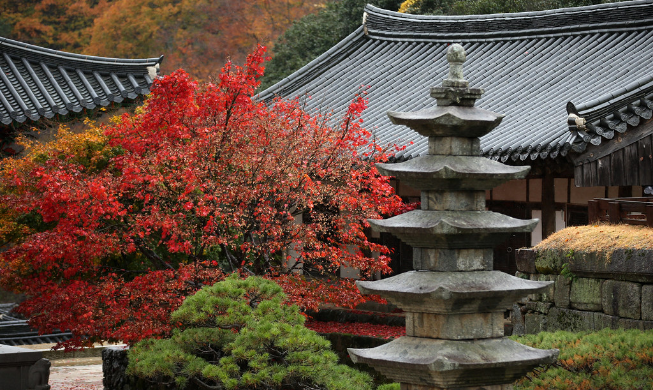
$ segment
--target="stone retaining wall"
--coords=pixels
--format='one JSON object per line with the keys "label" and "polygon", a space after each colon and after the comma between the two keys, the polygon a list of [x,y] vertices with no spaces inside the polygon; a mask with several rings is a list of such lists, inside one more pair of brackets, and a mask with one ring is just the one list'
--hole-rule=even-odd
{"label": "stone retaining wall", "polygon": [[518,271],[516,276],[532,280],[555,282],[546,293],[532,294],[514,306],[512,315],[513,329],[516,334],[563,330],[574,331],[591,331],[606,328],[617,328],[646,330],[653,329],[653,251],[632,251],[622,250],[610,255],[603,253],[538,253],[530,249],[519,249],[516,254]]}

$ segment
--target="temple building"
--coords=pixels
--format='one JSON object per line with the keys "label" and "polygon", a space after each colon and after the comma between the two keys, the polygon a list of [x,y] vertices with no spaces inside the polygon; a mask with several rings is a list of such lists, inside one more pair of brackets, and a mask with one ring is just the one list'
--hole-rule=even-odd
{"label": "temple building", "polygon": [[[653,125],[651,121],[653,104],[653,0],[638,0],[616,3],[524,13],[458,16],[427,16],[404,14],[366,6],[360,27],[341,42],[296,72],[261,93],[260,99],[309,96],[308,107],[315,110],[333,109],[336,115],[343,113],[353,96],[362,88],[367,91],[370,106],[363,114],[365,125],[382,144],[408,145],[394,157],[399,163],[427,153],[427,138],[418,135],[405,126],[393,126],[386,111],[416,111],[433,105],[427,86],[439,85],[448,73],[444,54],[450,44],[461,43],[467,53],[466,76],[471,84],[494,92],[478,99],[478,106],[505,115],[501,127],[481,138],[482,156],[511,165],[531,165],[531,173],[524,179],[511,181],[486,192],[487,209],[523,219],[540,217],[541,221],[533,233],[517,233],[495,250],[495,268],[514,273],[514,249],[535,244],[556,230],[588,222],[588,202],[595,198],[639,197],[653,181]],[[407,270],[412,266],[411,248],[381,234],[380,241],[402,248],[396,255],[395,267]],[[418,201],[419,192],[397,180],[398,194]]]}
{"label": "temple building", "polygon": [[0,37],[0,125],[1,147],[5,148],[12,139],[8,135],[20,127],[31,126],[44,119],[63,119],[71,114],[132,100],[148,94],[153,81],[158,75],[159,66],[163,58],[133,59],[108,58],[73,54],[32,45]]}

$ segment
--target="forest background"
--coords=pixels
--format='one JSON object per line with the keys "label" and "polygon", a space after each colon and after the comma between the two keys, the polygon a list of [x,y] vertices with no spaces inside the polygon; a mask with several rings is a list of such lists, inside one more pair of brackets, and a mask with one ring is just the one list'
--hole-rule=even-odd
{"label": "forest background", "polygon": [[273,59],[268,64],[261,88],[266,88],[298,69],[329,49],[361,25],[364,5],[369,3],[385,9],[416,14],[476,14],[529,11],[615,2],[607,0],[305,0],[41,0],[34,1],[13,0],[0,0],[0,36],[54,49],[75,53],[108,57],[143,58],[165,56],[161,70],[162,75],[183,67],[194,79],[205,80],[216,75],[227,59],[239,63],[260,44],[267,46]]}

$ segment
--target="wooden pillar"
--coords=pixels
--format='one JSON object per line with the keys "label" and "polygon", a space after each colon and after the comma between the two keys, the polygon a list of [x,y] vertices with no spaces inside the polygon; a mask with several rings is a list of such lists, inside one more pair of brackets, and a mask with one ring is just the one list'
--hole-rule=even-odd
{"label": "wooden pillar", "polygon": [[556,231],[555,202],[555,183],[553,174],[550,171],[546,170],[542,182],[542,239],[544,239]]}

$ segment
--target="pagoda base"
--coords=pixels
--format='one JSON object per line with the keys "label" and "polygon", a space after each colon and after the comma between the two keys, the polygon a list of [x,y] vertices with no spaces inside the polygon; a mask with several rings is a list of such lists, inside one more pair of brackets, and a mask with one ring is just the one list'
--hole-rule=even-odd
{"label": "pagoda base", "polygon": [[353,362],[368,364],[387,377],[401,383],[444,389],[471,388],[511,384],[540,364],[553,363],[557,358],[558,350],[540,350],[523,345],[506,338],[465,341],[458,341],[410,337],[401,337],[389,343],[372,349],[347,349]]}

